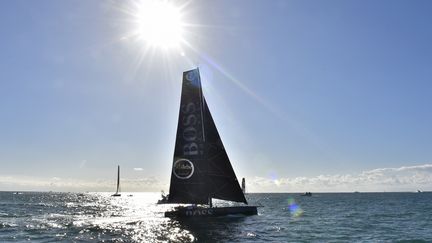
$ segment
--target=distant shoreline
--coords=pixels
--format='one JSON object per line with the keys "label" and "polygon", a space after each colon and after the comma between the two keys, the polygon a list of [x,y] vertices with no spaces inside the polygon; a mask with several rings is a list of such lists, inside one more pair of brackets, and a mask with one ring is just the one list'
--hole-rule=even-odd
{"label": "distant shoreline", "polygon": [[[17,190],[6,190],[4,191],[0,191],[0,193],[6,192],[9,193],[19,192],[24,193],[78,193],[113,193],[109,191],[53,191],[49,191]],[[356,193],[360,194],[373,193],[419,193],[418,191],[356,191],[348,192],[344,191],[336,192],[318,192],[310,191],[314,194],[352,194]],[[302,194],[305,192],[301,191],[303,192],[247,192],[247,194]],[[159,192],[152,191],[132,192],[128,192],[126,191],[122,193],[124,193],[128,194],[139,193],[161,193]],[[431,193],[432,191],[421,191],[420,193]]]}

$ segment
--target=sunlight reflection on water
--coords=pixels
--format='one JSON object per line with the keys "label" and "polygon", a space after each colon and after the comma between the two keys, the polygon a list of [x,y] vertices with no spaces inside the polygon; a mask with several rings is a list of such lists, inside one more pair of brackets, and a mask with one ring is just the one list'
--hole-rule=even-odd
{"label": "sunlight reflection on water", "polygon": [[[224,217],[184,219],[180,220],[165,218],[163,213],[176,205],[155,205],[161,194],[157,193],[135,193],[129,198],[125,192],[121,197],[110,197],[110,193],[51,193],[27,192],[20,195],[14,195],[10,192],[0,192],[0,242],[18,241],[45,242],[206,242],[235,242],[268,241],[281,242],[292,241],[317,242],[340,241],[380,241],[389,242],[403,239],[432,241],[432,219],[429,213],[431,209],[432,193],[413,194],[405,193],[317,194],[311,197],[303,197],[298,194],[247,194],[248,201],[253,205],[264,205],[258,209],[259,215],[244,217]],[[215,204],[221,206],[234,205],[232,203],[215,200]]]}
{"label": "sunlight reflection on water", "polygon": [[101,235],[117,236],[121,238],[130,239],[137,242],[144,241],[168,241],[179,242],[194,241],[194,237],[189,231],[182,229],[168,218],[163,217],[163,213],[172,207],[168,205],[155,205],[160,194],[154,193],[134,193],[132,197],[126,196],[126,192],[123,197],[109,197],[109,194],[98,193],[93,195],[101,202],[99,206],[103,211],[99,217],[94,217],[87,215],[79,220],[90,230],[85,230],[81,233],[85,239],[88,236],[96,236],[94,232],[97,232],[97,236],[100,240]]}
{"label": "sunlight reflection on water", "polygon": [[[256,237],[256,233],[251,231],[242,230],[238,230],[239,226],[244,222],[244,217],[209,218],[193,219],[185,219],[181,220],[165,218],[164,212],[172,209],[175,205],[158,205],[155,203],[161,196],[157,193],[134,193],[132,197],[127,196],[117,197],[110,197],[109,194],[101,193],[88,194],[100,203],[94,204],[82,204],[92,207],[97,206],[96,215],[91,212],[75,217],[73,224],[75,227],[80,228],[79,234],[75,239],[121,240],[128,239],[137,242],[158,242],[162,241],[177,242],[189,242],[215,240],[225,240],[228,233],[236,237],[252,239]],[[234,205],[234,203],[215,200],[215,205],[224,206]],[[209,231],[208,225],[212,226]]]}

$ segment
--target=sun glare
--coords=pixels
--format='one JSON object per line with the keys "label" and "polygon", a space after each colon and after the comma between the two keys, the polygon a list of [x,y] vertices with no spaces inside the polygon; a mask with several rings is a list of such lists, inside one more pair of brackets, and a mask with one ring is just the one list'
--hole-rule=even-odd
{"label": "sun glare", "polygon": [[165,1],[156,1],[148,0],[140,2],[136,16],[137,29],[136,32],[139,39],[152,46],[164,48],[171,48],[179,46],[183,39],[182,35],[183,29],[182,31],[183,24],[181,18],[181,14],[179,9]]}

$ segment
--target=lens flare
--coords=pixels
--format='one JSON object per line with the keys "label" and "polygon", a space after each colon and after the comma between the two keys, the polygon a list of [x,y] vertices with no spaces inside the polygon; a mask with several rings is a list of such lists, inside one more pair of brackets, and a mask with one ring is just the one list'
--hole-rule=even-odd
{"label": "lens flare", "polygon": [[303,215],[304,211],[301,208],[295,201],[293,198],[289,198],[288,201],[288,210],[290,211],[291,215],[295,217],[299,217]]}
{"label": "lens flare", "polygon": [[272,170],[272,171],[269,172],[268,175],[270,179],[275,185],[279,186],[280,184],[279,178],[277,173],[276,172]]}

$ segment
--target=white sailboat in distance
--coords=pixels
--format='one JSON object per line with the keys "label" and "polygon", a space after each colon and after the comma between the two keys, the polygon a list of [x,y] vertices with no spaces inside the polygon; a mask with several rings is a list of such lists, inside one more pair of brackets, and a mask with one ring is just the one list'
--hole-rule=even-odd
{"label": "white sailboat in distance", "polygon": [[116,197],[121,196],[120,191],[120,166],[118,165],[117,181],[116,193],[115,191],[115,193],[110,196],[112,196]]}

